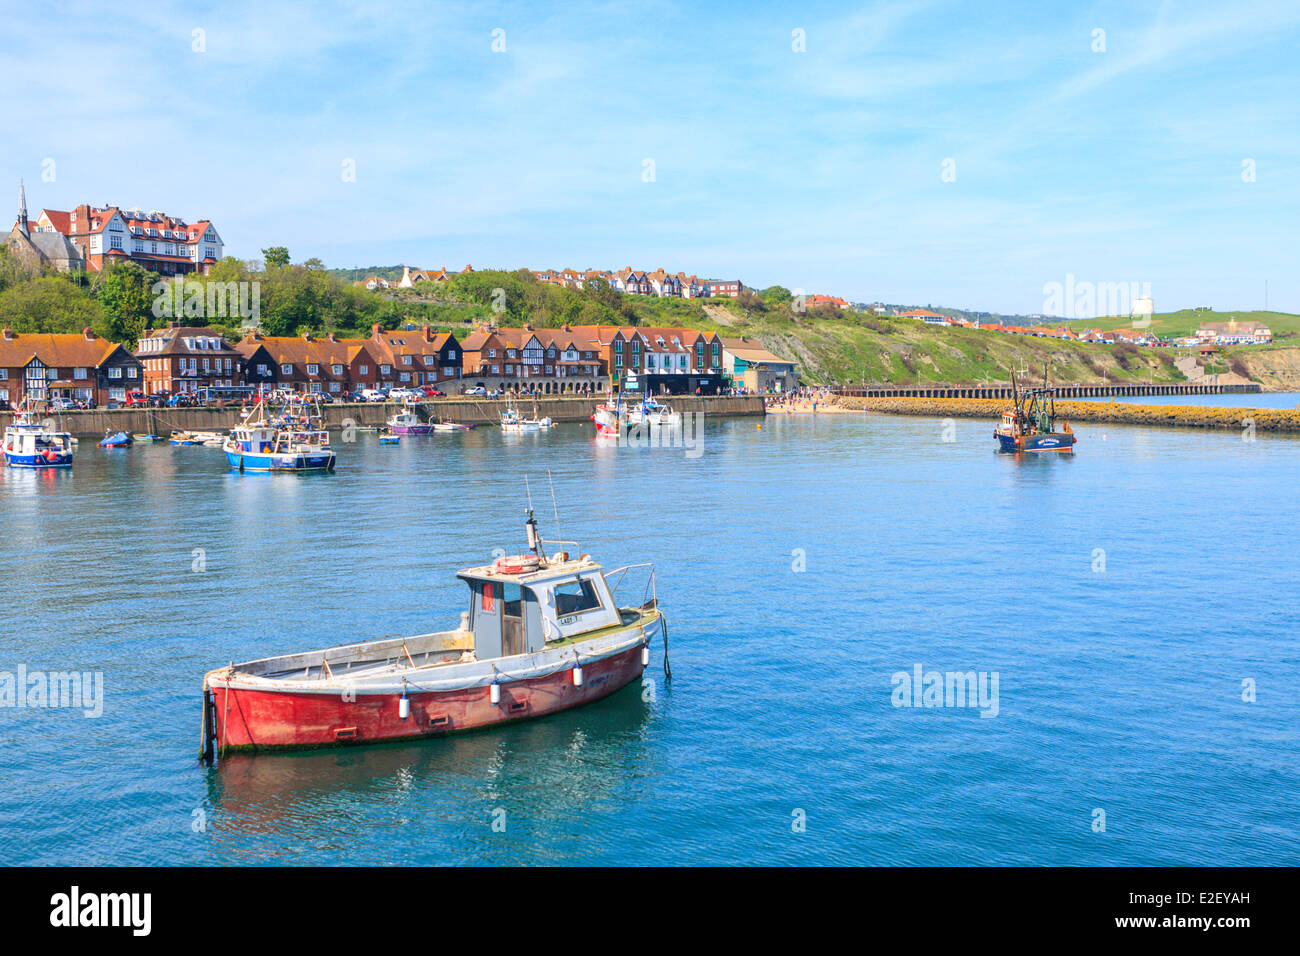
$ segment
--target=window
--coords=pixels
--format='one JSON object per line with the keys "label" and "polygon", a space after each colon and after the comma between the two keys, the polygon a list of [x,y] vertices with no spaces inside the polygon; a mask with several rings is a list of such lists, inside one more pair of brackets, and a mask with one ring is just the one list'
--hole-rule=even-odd
{"label": "window", "polygon": [[87,372],[86,368],[74,368],[74,379],[83,380],[87,378]]}
{"label": "window", "polygon": [[368,365],[360,365],[358,368],[358,375],[364,376],[368,374]]}
{"label": "window", "polygon": [[506,357],[512,359],[516,357],[516,349],[508,349]]}
{"label": "window", "polygon": [[210,371],[210,365],[209,360],[206,356],[202,359],[202,363],[203,371],[206,373]]}
{"label": "window", "polygon": [[129,366],[127,369],[127,377],[130,379],[137,379],[137,368],[133,366]]}
{"label": "window", "polygon": [[456,361],[456,350],[452,349],[447,351],[447,361]]}
{"label": "window", "polygon": [[563,617],[597,609],[602,605],[589,578],[556,585],[554,589],[555,606],[557,617]]}
{"label": "window", "polygon": [[317,364],[309,363],[307,366],[307,371],[309,375],[315,375],[319,374],[319,365]]}
{"label": "window", "polygon": [[383,375],[387,375],[391,374],[392,369],[391,365],[384,364],[380,366],[380,373]]}
{"label": "window", "polygon": [[496,349],[488,349],[488,358],[496,358]]}
{"label": "window", "polygon": [[404,372],[400,372],[400,382],[410,382],[410,373]]}
{"label": "window", "polygon": [[425,355],[423,358],[425,366],[431,366],[435,364],[435,356],[431,355]]}
{"label": "window", "polygon": [[8,368],[0,368],[0,380],[8,380]]}
{"label": "window", "polygon": [[404,355],[400,358],[402,359],[402,364],[408,366],[412,365],[412,356],[408,355]]}
{"label": "window", "polygon": [[335,364],[331,366],[332,374],[336,375],[340,375],[343,373],[343,369],[342,365]]}
{"label": "window", "polygon": [[232,371],[232,358],[224,358],[224,370],[228,373]]}
{"label": "window", "polygon": [[121,379],[121,367],[110,367],[108,371],[108,375],[110,379]]}
{"label": "window", "polygon": [[256,368],[257,368],[257,374],[262,377],[268,377],[270,373],[267,365],[263,364],[258,364]]}
{"label": "window", "polygon": [[280,369],[282,375],[292,375],[293,369],[292,364],[281,364]]}

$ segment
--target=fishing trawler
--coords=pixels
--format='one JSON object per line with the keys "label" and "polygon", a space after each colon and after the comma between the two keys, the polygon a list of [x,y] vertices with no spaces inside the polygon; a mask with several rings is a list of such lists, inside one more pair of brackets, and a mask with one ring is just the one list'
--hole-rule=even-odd
{"label": "fishing trawler", "polygon": [[[653,564],[631,565],[607,572],[586,553],[575,557],[561,550],[547,557],[544,546],[574,543],[542,540],[531,507],[526,513],[528,552],[457,572],[469,589],[469,607],[453,630],[408,637],[389,638],[245,662],[210,671],[204,676],[201,757],[208,762],[229,752],[319,747],[437,736],[544,716],[602,699],[640,677],[649,662],[652,639],[663,635],[666,659],[667,625],[656,596]],[[617,590],[632,569],[649,569],[639,603],[618,603]]]}
{"label": "fishing trawler", "polygon": [[70,468],[73,462],[73,441],[67,432],[50,429],[36,419],[34,412],[24,403],[15,413],[12,423],[5,428],[3,438],[3,452],[5,465],[16,468]]}
{"label": "fishing trawler", "polygon": [[269,417],[264,403],[260,402],[244,422],[234,428],[224,442],[223,448],[230,466],[242,472],[314,472],[335,470],[336,457],[330,446],[328,432],[321,423],[319,410],[302,401],[291,401],[276,415]]}
{"label": "fishing trawler", "polygon": [[1076,438],[1070,425],[1067,421],[1060,431],[1056,431],[1055,389],[1047,387],[1047,374],[1045,369],[1043,386],[1039,388],[1021,388],[1012,372],[1013,406],[1003,412],[1002,419],[994,434],[999,443],[999,450],[1005,452],[1027,452],[1072,451]]}

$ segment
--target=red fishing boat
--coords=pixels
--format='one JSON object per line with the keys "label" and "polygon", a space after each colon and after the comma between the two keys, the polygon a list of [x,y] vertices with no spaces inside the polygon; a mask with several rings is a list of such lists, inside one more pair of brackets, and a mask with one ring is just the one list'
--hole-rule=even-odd
{"label": "red fishing boat", "polygon": [[[586,554],[573,559],[566,551],[545,556],[542,541],[530,509],[526,525],[530,552],[458,572],[470,591],[470,603],[457,628],[443,632],[357,643],[229,665],[205,674],[201,756],[207,762],[226,752],[319,747],[435,736],[547,715],[604,698],[640,677],[649,660],[651,641],[662,633],[666,644],[666,622],[656,600],[653,565],[633,565],[606,572]],[[646,580],[639,604],[618,604],[615,592],[633,568]]]}

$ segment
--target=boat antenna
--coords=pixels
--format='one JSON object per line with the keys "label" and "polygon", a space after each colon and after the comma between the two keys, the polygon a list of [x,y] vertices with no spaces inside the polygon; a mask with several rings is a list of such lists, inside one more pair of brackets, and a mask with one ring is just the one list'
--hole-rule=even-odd
{"label": "boat antenna", "polygon": [[526,491],[528,500],[526,527],[528,546],[533,554],[541,558],[540,546],[541,542],[535,518],[531,496],[531,489],[527,476],[525,476]]}
{"label": "boat antenna", "polygon": [[562,539],[562,535],[560,531],[560,525],[558,515],[558,506],[554,490],[552,472],[548,467],[547,471],[553,503],[553,511],[555,519],[555,532],[558,539]]}

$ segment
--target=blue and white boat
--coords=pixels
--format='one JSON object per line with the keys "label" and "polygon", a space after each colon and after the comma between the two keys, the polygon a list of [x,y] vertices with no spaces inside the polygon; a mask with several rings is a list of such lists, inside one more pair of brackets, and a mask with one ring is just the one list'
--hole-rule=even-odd
{"label": "blue and white boat", "polygon": [[50,429],[36,419],[30,409],[22,406],[15,414],[14,421],[5,428],[3,439],[3,453],[6,466],[18,468],[70,468],[73,462],[73,445],[70,435],[66,432]]}
{"label": "blue and white boat", "polygon": [[133,441],[132,435],[129,432],[121,431],[114,433],[110,431],[106,431],[105,437],[98,443],[102,447],[128,447],[132,445]]}
{"label": "blue and white boat", "polygon": [[313,410],[304,402],[291,402],[273,417],[268,417],[264,404],[260,403],[246,421],[232,429],[223,446],[230,467],[240,471],[300,473],[335,470],[335,454],[329,445],[329,435],[320,420],[319,410]]}

